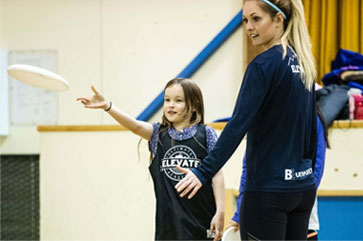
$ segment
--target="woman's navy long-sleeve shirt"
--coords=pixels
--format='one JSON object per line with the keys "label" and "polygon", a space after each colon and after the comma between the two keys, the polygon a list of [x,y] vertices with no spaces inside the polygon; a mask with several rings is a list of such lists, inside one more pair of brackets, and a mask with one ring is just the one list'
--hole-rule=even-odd
{"label": "woman's navy long-sleeve shirt", "polygon": [[315,97],[314,90],[307,90],[301,80],[301,67],[294,52],[288,47],[285,58],[283,58],[283,49],[281,45],[276,45],[259,55],[248,65],[231,119],[224,128],[214,149],[202,162],[200,166],[192,170],[202,183],[213,177],[232,155],[247,132],[246,160],[248,169],[245,191],[295,191],[304,190],[315,187],[313,173],[316,151],[316,122]]}
{"label": "woman's navy long-sleeve shirt", "polygon": [[[322,122],[318,116],[317,117],[317,151],[315,167],[314,172],[314,177],[316,185],[316,188],[318,188],[322,178],[324,170],[325,162],[325,156],[327,143],[325,138],[324,131],[324,127]],[[240,222],[240,207],[245,187],[246,179],[246,175],[247,171],[246,166],[246,156],[244,156],[243,160],[242,169],[242,173],[240,181],[239,192],[238,198],[237,199],[236,210],[233,217],[232,216],[232,220],[238,223]]]}

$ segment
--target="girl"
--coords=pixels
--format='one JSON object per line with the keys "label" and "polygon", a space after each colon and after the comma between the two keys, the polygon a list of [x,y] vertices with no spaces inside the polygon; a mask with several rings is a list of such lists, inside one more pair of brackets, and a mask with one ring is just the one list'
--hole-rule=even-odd
{"label": "girl", "polygon": [[198,195],[192,200],[180,198],[173,186],[186,175],[176,169],[177,165],[186,168],[198,167],[201,161],[214,146],[218,137],[213,129],[204,124],[204,107],[202,94],[197,84],[188,79],[177,78],[168,82],[164,90],[164,99],[162,123],[149,123],[137,120],[122,112],[103,96],[95,87],[91,86],[94,95],[90,97],[84,97],[76,98],[87,108],[94,108],[103,109],[122,125],[137,135],[149,141],[149,146],[153,159],[149,167],[154,183],[154,188],[156,199],[156,215],[155,240],[206,240],[211,234],[215,233],[214,241],[221,238],[224,222],[224,181],[222,171],[218,172],[211,182],[207,182]]}
{"label": "girl", "polygon": [[246,184],[241,207],[240,226],[242,239],[265,240],[305,240],[307,236],[308,225],[310,213],[314,203],[316,192],[313,169],[315,165],[316,149],[317,143],[315,97],[313,85],[316,74],[310,41],[304,17],[304,12],[301,0],[245,0],[243,7],[243,24],[246,32],[254,45],[261,46],[266,50],[260,54],[248,65],[232,117],[222,132],[214,149],[203,160],[199,167],[191,170],[184,170],[186,177],[176,185],[177,191],[181,193],[182,197],[190,192],[189,199],[223,166],[233,153],[247,132],[246,160],[247,168]]}

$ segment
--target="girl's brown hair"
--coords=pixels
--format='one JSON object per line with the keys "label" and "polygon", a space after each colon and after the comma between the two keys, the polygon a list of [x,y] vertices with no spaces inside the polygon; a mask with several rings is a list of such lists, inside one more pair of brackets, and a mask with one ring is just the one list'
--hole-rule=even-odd
{"label": "girl's brown hair", "polygon": [[[174,78],[167,83],[164,89],[164,94],[166,89],[174,85],[179,84],[183,89],[186,106],[184,113],[186,117],[188,113],[192,113],[191,117],[189,121],[191,125],[200,124],[204,124],[204,105],[202,93],[199,87],[196,83],[189,79],[185,78]],[[159,129],[158,134],[158,143],[161,144],[160,139],[160,135],[164,135],[167,134],[167,129],[172,126],[172,122],[168,121],[164,113],[163,112],[162,118],[162,122]],[[150,165],[154,157],[151,151],[150,153]],[[173,138],[171,142],[174,142]]]}

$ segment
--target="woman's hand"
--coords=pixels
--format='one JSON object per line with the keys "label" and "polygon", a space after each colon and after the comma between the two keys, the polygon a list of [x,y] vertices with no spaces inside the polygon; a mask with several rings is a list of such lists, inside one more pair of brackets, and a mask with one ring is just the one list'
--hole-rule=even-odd
{"label": "woman's hand", "polygon": [[192,191],[188,197],[188,199],[191,199],[198,191],[202,186],[202,184],[200,181],[191,170],[182,168],[178,166],[176,166],[177,169],[187,175],[183,178],[183,179],[179,181],[175,187],[179,193],[182,192],[180,195],[180,197],[184,197],[185,195],[191,191]]}
{"label": "woman's hand", "polygon": [[102,109],[106,110],[109,106],[110,103],[107,100],[94,86],[91,86],[91,90],[93,91],[94,95],[89,97],[80,97],[75,100],[80,101],[81,101],[85,108]]}
{"label": "woman's hand", "polygon": [[224,213],[220,212],[217,212],[214,216],[211,222],[210,227],[210,233],[211,235],[214,231],[216,234],[214,240],[215,241],[220,240],[222,237],[224,225]]}

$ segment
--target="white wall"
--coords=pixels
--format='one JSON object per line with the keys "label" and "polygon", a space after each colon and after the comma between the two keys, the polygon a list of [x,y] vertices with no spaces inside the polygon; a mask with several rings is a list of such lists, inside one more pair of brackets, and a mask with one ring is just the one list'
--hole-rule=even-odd
{"label": "white wall", "polygon": [[[58,54],[58,73],[68,80],[70,87],[69,91],[59,93],[58,124],[62,125],[79,124],[99,124],[116,123],[111,118],[99,111],[86,110],[74,100],[80,96],[90,94],[89,86],[94,85],[123,110],[135,117],[161,92],[166,82],[181,72],[187,65],[238,12],[241,8],[241,2],[237,0],[183,0],[76,0],[1,0],[1,47],[9,51],[16,50],[56,50]],[[211,121],[215,119],[230,116],[242,77],[242,32],[241,27],[206,63],[192,78],[200,85],[204,94],[206,106],[206,120]],[[36,125],[11,125],[9,137],[1,137],[0,142],[2,153],[10,154],[39,153],[39,135],[36,130]],[[161,116],[160,112],[150,121],[158,121]]]}
{"label": "white wall", "polygon": [[[138,162],[137,145],[139,138],[128,131],[99,132],[41,132],[40,184],[41,190],[41,240],[152,240],[154,231],[154,223],[155,201],[152,181],[148,170],[149,156],[146,140],[142,142],[140,150],[140,158]],[[360,140],[363,133],[363,129],[352,129],[346,130],[332,129],[330,135],[332,148],[327,151],[324,176],[319,190],[362,190],[363,177],[362,154]],[[239,186],[243,156],[245,151],[245,141],[244,139],[238,149],[223,168],[225,179],[226,188],[238,190]]]}
{"label": "white wall", "polygon": [[[67,79],[70,84],[70,90],[58,93],[58,125],[109,124],[115,122],[102,111],[85,110],[75,99],[80,96],[90,94],[89,86],[93,84],[119,107],[133,116],[137,116],[161,91],[168,80],[176,76],[237,13],[241,8],[241,0],[40,0],[0,0],[0,48],[6,50],[55,50],[58,54],[58,73]],[[0,139],[1,154],[16,154],[41,153],[41,240],[151,240],[153,233],[154,200],[152,186],[147,169],[147,149],[142,150],[142,162],[137,162],[136,146],[139,139],[128,132],[37,133],[36,125],[11,125],[9,135]],[[242,77],[242,31],[240,28],[207,62],[193,77],[203,90],[206,106],[206,121],[210,122],[215,119],[230,116]],[[361,150],[357,145],[361,142],[362,130],[357,129],[346,132],[335,131],[332,135],[333,149],[327,153],[326,173],[321,186],[327,189],[359,189],[362,182]],[[225,168],[226,188],[238,188],[242,157],[244,150],[243,144]],[[160,112],[150,120],[159,121]]]}
{"label": "white wall", "polygon": [[[58,55],[57,73],[69,81],[70,87],[68,91],[58,93],[58,125],[109,124],[116,123],[102,111],[87,110],[74,100],[80,96],[91,94],[89,86],[94,84],[116,105],[133,116],[137,116],[162,90],[166,82],[181,72],[187,65],[241,9],[241,0],[91,0],[0,0],[1,7],[0,16],[1,49],[12,51],[55,50]],[[154,200],[151,180],[148,173],[145,157],[138,164],[136,152],[137,138],[128,132],[104,133],[65,133],[58,135],[37,132],[36,125],[17,125],[11,124],[9,135],[0,139],[1,154],[40,154],[41,204],[41,240],[149,240],[153,239]],[[219,118],[230,116],[242,77],[242,31],[240,27],[192,78],[199,84],[203,92],[206,105],[206,122]],[[150,121],[159,121],[161,116],[159,111]]]}
{"label": "white wall", "polygon": [[354,129],[340,128],[330,129],[329,138],[332,149],[327,149],[325,166],[323,178],[321,182],[320,189],[327,190],[363,190],[363,155],[362,144],[363,128]]}
{"label": "white wall", "polygon": [[[153,240],[154,234],[155,202],[152,180],[148,170],[149,156],[147,141],[142,141],[140,149],[140,158],[138,162],[137,145],[139,138],[129,131],[116,131],[112,132],[41,132],[40,180],[40,192],[41,240]],[[238,189],[245,143],[243,143],[224,169],[227,188]]]}

